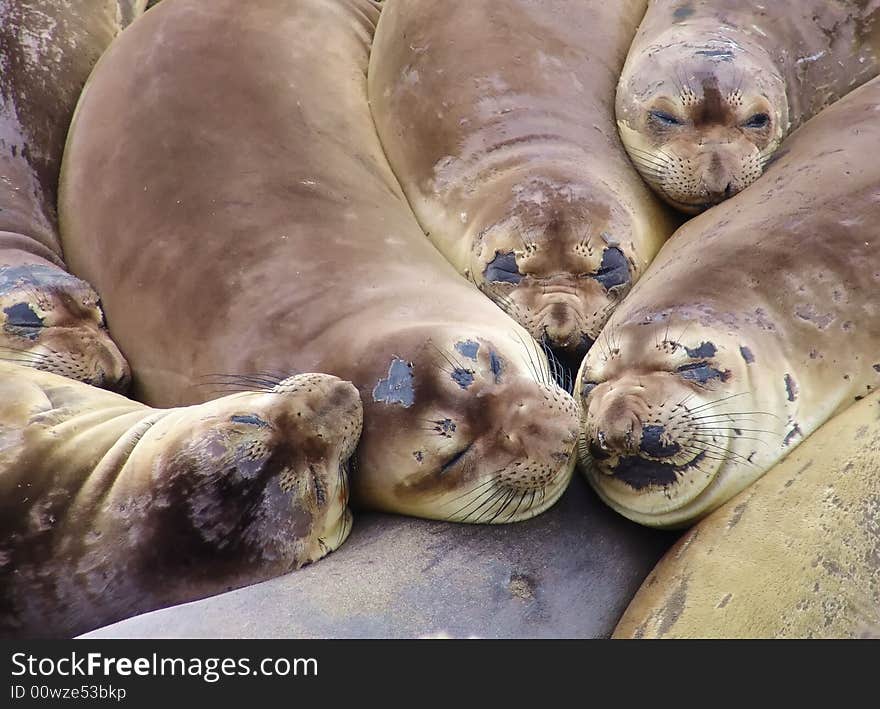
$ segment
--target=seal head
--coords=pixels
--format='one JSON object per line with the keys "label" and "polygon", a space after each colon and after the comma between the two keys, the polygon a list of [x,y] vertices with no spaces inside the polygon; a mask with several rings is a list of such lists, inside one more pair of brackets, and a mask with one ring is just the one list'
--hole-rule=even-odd
{"label": "seal head", "polygon": [[120,392],[127,391],[131,378],[127,362],[107,332],[98,296],[88,284],[53,266],[28,264],[0,266],[0,358],[81,381],[91,385]]}
{"label": "seal head", "polygon": [[616,107],[618,126],[624,146],[644,179],[667,203],[686,213],[696,214],[740,192],[759,177],[789,129],[789,112],[785,81],[771,58],[761,47],[747,42],[741,34],[728,34],[724,28],[690,24],[674,24],[647,47],[630,55],[618,85]]}
{"label": "seal head", "polygon": [[[407,334],[409,356],[398,356],[385,363],[372,388],[371,400],[365,404],[365,433],[357,455],[358,468],[352,477],[356,500],[375,508],[394,509],[410,515],[461,522],[504,523],[529,519],[550,507],[564,491],[573,473],[580,412],[573,398],[553,381],[540,348],[533,342],[530,350],[515,333],[493,339],[475,333],[430,331],[430,340],[419,327]],[[386,435],[368,435],[379,421]],[[411,436],[408,446],[400,437]],[[389,445],[388,435],[396,439]]]}
{"label": "seal head", "polygon": [[586,182],[545,171],[541,177],[513,175],[513,180],[502,180],[494,192],[511,194],[509,199],[487,201],[485,207],[475,215],[469,229],[473,244],[470,274],[481,290],[524,327],[533,338],[578,361],[586,354],[610,314],[629,290],[635,274],[632,220],[612,191],[596,179],[588,187]]}
{"label": "seal head", "polygon": [[718,506],[755,479],[767,468],[761,462],[771,459],[798,434],[787,428],[785,387],[761,386],[759,370],[752,363],[781,355],[765,351],[771,343],[745,342],[743,337],[704,326],[695,317],[661,314],[641,322],[609,325],[581,368],[576,386],[585,412],[578,452],[581,465],[600,496],[620,513],[644,525],[672,527],[684,525]]}

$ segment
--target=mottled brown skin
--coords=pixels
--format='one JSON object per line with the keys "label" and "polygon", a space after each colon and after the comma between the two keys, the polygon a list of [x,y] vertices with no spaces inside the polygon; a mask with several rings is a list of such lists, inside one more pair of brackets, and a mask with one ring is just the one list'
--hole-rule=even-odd
{"label": "mottled brown skin", "polygon": [[124,25],[143,11],[145,0],[73,0],[59,4],[57,0],[0,0],[0,357],[112,389],[125,390],[130,379],[126,361],[106,332],[97,295],[88,284],[66,273],[58,233],[56,211],[57,182],[66,132],[82,86],[102,52]]}
{"label": "mottled brown skin", "polygon": [[744,189],[762,174],[784,137],[844,95],[880,73],[880,4],[875,0],[778,0],[759,4],[746,0],[652,0],[631,48],[617,88],[616,114],[623,142],[644,178],[666,202],[687,213],[698,213]]}
{"label": "mottled brown skin", "polygon": [[198,402],[211,395],[203,380],[208,375],[249,375],[300,370],[330,372],[355,383],[363,398],[366,419],[352,485],[358,503],[394,512],[467,521],[512,521],[539,513],[559,497],[573,471],[578,415],[574,400],[547,377],[547,360],[529,335],[458,275],[422,234],[383,156],[366,100],[366,72],[377,7],[362,0],[259,2],[164,0],[138,20],[103,57],[82,96],[65,155],[60,206],[65,249],[72,265],[101,290],[110,328],[133,363],[135,395],[154,406]]}
{"label": "mottled brown skin", "polygon": [[880,79],[874,79],[810,121],[785,142],[777,159],[762,179],[735,197],[687,223],[669,241],[623,306],[617,311],[581,368],[577,385],[585,410],[580,458],[599,494],[620,512],[638,522],[659,526],[682,526],[701,518],[767,471],[824,422],[880,386],[880,320],[876,295],[880,286],[880,254],[877,226],[880,221],[880,165],[873,154],[880,141]]}
{"label": "mottled brown skin", "polygon": [[198,406],[159,410],[57,375],[0,362],[0,593],[0,637],[69,637],[134,614],[196,599],[277,576],[323,557],[342,543],[350,530],[346,465],[361,432],[362,411],[358,392],[351,384],[323,374],[298,375],[256,391],[238,392]]}
{"label": "mottled brown skin", "polygon": [[876,637],[880,622],[880,460],[880,395],[873,394],[820,428],[791,455],[746,490],[696,526],[668,552],[639,590],[614,632],[617,638],[842,638]]}
{"label": "mottled brown skin", "polygon": [[632,168],[621,145],[612,117],[615,85],[635,29],[645,9],[646,0],[499,0],[436,2],[429,0],[389,0],[383,7],[369,72],[370,105],[384,149],[424,231],[449,261],[532,334],[580,360],[606,320],[674,228],[667,213]]}

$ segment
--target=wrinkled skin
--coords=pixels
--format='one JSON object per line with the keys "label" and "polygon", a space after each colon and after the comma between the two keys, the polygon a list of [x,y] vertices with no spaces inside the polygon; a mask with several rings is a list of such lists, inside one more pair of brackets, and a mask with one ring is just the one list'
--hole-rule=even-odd
{"label": "wrinkled skin", "polygon": [[346,465],[361,432],[362,410],[356,388],[329,375],[298,375],[258,392],[240,392],[192,407],[158,410],[56,375],[0,362],[0,422],[7,444],[0,453],[0,480],[3,535],[0,544],[0,632],[5,636],[68,636],[141,612],[195,599],[276,576],[316,560],[339,546],[350,530]]}
{"label": "wrinkled skin", "polygon": [[56,211],[57,183],[65,137],[79,93],[97,59],[116,34],[143,11],[146,0],[74,0],[62,3],[53,0],[0,0],[0,358],[69,376],[94,385],[122,391],[128,387],[130,377],[126,360],[106,332],[98,297],[88,284],[66,273],[58,234]]}
{"label": "wrinkled skin", "polygon": [[475,522],[510,522],[534,516],[555,502],[572,476],[579,415],[575,401],[551,379],[547,359],[528,334],[456,272],[423,236],[381,151],[366,99],[366,70],[378,7],[362,0],[259,2],[164,0],[135,23],[103,57],[84,92],[72,128],[63,167],[60,206],[64,247],[72,265],[101,291],[110,329],[133,364],[135,395],[154,406],[200,402],[212,396],[211,381],[255,382],[282,371],[324,371],[354,382],[362,395],[365,425],[352,478],[354,502],[372,508],[427,517]]}
{"label": "wrinkled skin", "polygon": [[842,638],[877,637],[880,626],[880,542],[878,538],[878,507],[880,495],[880,394],[874,393],[824,425],[786,459],[684,536],[650,574],[616,627],[616,638]]}
{"label": "wrinkled skin", "polygon": [[635,282],[674,227],[667,213],[638,177],[626,157],[612,120],[614,88],[635,29],[645,10],[646,1],[501,0],[434,2],[427,0],[392,0],[384,3],[369,71],[370,106],[383,147],[424,231],[450,262],[538,340],[548,343],[577,365],[609,316]]}
{"label": "wrinkled skin", "polygon": [[686,213],[696,214],[740,192],[759,177],[787,135],[818,112],[880,72],[880,4],[855,0],[786,0],[758,5],[744,0],[652,0],[630,51],[617,88],[616,113],[621,136],[632,160],[650,186],[668,203]]}
{"label": "wrinkled skin", "polygon": [[615,314],[581,368],[576,386],[585,411],[580,448],[582,464],[600,495],[621,513],[641,523],[657,526],[685,526],[703,517],[766,472],[822,423],[880,386],[880,322],[875,295],[880,283],[880,259],[875,226],[880,218],[880,169],[871,151],[880,139],[880,79],[874,79],[813,119],[785,142],[781,156],[759,183],[681,228],[663,250],[632,294]]}

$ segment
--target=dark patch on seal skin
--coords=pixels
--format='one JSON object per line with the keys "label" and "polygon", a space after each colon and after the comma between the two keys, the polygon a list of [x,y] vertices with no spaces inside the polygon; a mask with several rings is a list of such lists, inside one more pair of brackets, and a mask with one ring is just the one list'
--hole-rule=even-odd
{"label": "dark patch on seal skin", "polygon": [[592,441],[588,444],[588,449],[591,457],[595,460],[601,461],[610,458],[610,454],[602,449],[598,446]]}
{"label": "dark patch on seal skin", "polygon": [[256,415],[233,415],[230,420],[233,422],[254,425],[263,428],[268,427],[268,423]]}
{"label": "dark patch on seal skin", "polygon": [[656,458],[662,458],[671,457],[675,455],[680,451],[680,447],[677,443],[665,444],[661,441],[666,431],[663,426],[652,425],[644,427],[640,444],[640,449],[645,453]]}
{"label": "dark patch on seal skin", "polygon": [[517,284],[522,280],[522,275],[518,269],[514,252],[500,252],[496,251],[493,259],[487,266],[484,272],[484,276],[487,281]]}
{"label": "dark patch on seal skin", "polygon": [[593,276],[606,290],[610,290],[615,287],[630,283],[630,274],[628,261],[622,251],[616,247],[609,247],[604,250],[602,260],[599,271]]}
{"label": "dark patch on seal skin", "polygon": [[753,354],[749,348],[744,346],[740,346],[740,352],[742,357],[747,364],[751,364],[755,362],[755,358]]}
{"label": "dark patch on seal skin", "polygon": [[20,330],[25,331],[17,334],[21,334],[26,337],[35,338],[37,334],[36,330],[43,328],[43,322],[40,318],[27,303],[17,303],[7,308],[3,308],[3,312],[6,313],[6,324],[4,329],[9,330],[14,332]]}
{"label": "dark patch on seal skin", "polygon": [[787,447],[791,444],[792,440],[797,436],[803,436],[802,432],[797,423],[795,423],[793,429],[787,434],[783,440],[783,445]]}
{"label": "dark patch on seal skin", "polygon": [[880,364],[874,364],[873,367],[874,371],[880,373]]}
{"label": "dark patch on seal skin", "polygon": [[451,376],[454,381],[463,389],[467,389],[474,381],[474,373],[470,370],[456,367]]}
{"label": "dark patch on seal skin", "polygon": [[503,364],[501,360],[494,351],[490,351],[489,359],[490,361],[490,368],[494,376],[494,380],[496,384],[501,384],[501,377],[503,370]]}
{"label": "dark patch on seal skin", "polygon": [[413,455],[416,461],[420,463],[424,461],[424,455],[422,451],[414,451]]}
{"label": "dark patch on seal skin", "polygon": [[673,13],[673,17],[675,21],[680,22],[686,19],[694,14],[694,8],[689,4],[685,4],[675,9]]}
{"label": "dark patch on seal skin", "polygon": [[443,437],[451,438],[453,433],[456,431],[456,424],[450,419],[447,418],[439,421],[432,421],[435,425],[434,430],[441,434]]}
{"label": "dark patch on seal skin", "polygon": [[695,52],[696,55],[720,59],[722,61],[732,61],[734,57],[732,52],[728,50],[699,50]]}
{"label": "dark patch on seal skin", "polygon": [[34,265],[26,266],[0,267],[0,296],[25,286],[32,287],[68,289],[72,287],[77,288],[85,287],[85,283],[57,267]]}
{"label": "dark patch on seal skin", "polygon": [[705,453],[701,452],[694,460],[689,463],[679,466],[669,463],[647,460],[637,456],[629,456],[621,458],[613,473],[615,477],[636,490],[640,490],[653,486],[667,487],[677,481],[679,473],[691,467],[698,465],[705,457]]}
{"label": "dark patch on seal skin", "polygon": [[788,401],[793,402],[797,399],[798,393],[798,387],[796,383],[790,374],[786,373],[784,378]]}
{"label": "dark patch on seal skin", "polygon": [[455,348],[462,356],[475,361],[477,360],[477,354],[479,350],[479,343],[470,340],[456,343]]}
{"label": "dark patch on seal skin", "polygon": [[413,384],[413,368],[412,364],[395,357],[390,364],[387,378],[378,381],[372,393],[373,401],[391,404],[399,404],[406,408],[412,406],[415,398]]}
{"label": "dark patch on seal skin", "polygon": [[690,358],[694,358],[705,359],[714,357],[717,352],[716,346],[711,342],[703,342],[699,347],[692,349],[685,347],[687,354]]}
{"label": "dark patch on seal skin", "polygon": [[696,363],[688,364],[677,368],[677,372],[685,379],[704,384],[712,380],[718,379],[725,382],[729,375],[713,367],[708,362],[698,362]]}

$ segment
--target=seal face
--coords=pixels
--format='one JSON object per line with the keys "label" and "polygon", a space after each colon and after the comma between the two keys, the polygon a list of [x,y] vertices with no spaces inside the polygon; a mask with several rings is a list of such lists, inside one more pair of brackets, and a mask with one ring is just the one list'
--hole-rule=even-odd
{"label": "seal face", "polygon": [[556,349],[561,356],[579,363],[607,319],[673,229],[671,219],[628,162],[610,118],[615,83],[646,2],[638,0],[610,3],[557,0],[543,5],[524,0],[453,1],[441,4],[424,0],[384,3],[367,74],[370,106],[386,155],[425,233],[453,265],[538,340]]}
{"label": "seal face", "polygon": [[[413,515],[464,522],[499,523],[528,519],[550,507],[564,491],[573,471],[580,413],[573,398],[556,384],[539,347],[525,344],[526,334],[493,340],[477,334],[445,340],[439,332],[412,331],[412,359],[391,358],[386,376],[378,379],[365,408],[367,432],[371,431],[373,418],[384,426],[400,426],[400,445],[410,442],[410,455],[400,455],[390,467],[387,442],[366,435],[358,453],[358,473],[353,477],[361,499],[377,507],[391,506]],[[532,361],[523,367],[513,343],[524,349]],[[417,420],[420,430],[405,433],[404,420]],[[381,469],[381,477],[366,471]]]}
{"label": "seal face", "polygon": [[627,237],[633,233],[634,223],[609,190],[597,182],[588,190],[563,180],[533,179],[513,187],[513,198],[493,208],[489,206],[476,215],[472,229],[475,233],[472,259],[468,272],[480,289],[523,326],[532,337],[580,360],[590,347],[610,314],[630,289],[640,270]]}
{"label": "seal face", "polygon": [[758,469],[763,457],[780,446],[785,436],[785,419],[768,412],[766,397],[757,397],[747,361],[741,356],[739,342],[699,323],[661,315],[655,322],[615,327],[602,337],[585,361],[578,384],[585,414],[580,449],[581,461],[592,483],[606,500],[640,520],[677,518],[683,511],[700,505],[699,499]]}
{"label": "seal face", "polygon": [[121,392],[126,391],[130,383],[130,373],[127,362],[107,333],[97,295],[88,284],[53,266],[23,265],[19,266],[0,266],[0,358],[68,377],[99,387]]}
{"label": "seal face", "polygon": [[321,558],[343,542],[351,529],[346,468],[361,433],[362,409],[356,388],[328,374],[297,375],[259,391],[240,392],[189,408],[156,410],[69,379],[0,362],[0,427],[4,444],[0,453],[0,486],[9,492],[1,502],[3,536],[0,546],[0,630],[5,634],[31,637],[73,635],[133,614],[195,599],[278,575]]}
{"label": "seal face", "polygon": [[617,85],[616,114],[621,137],[631,159],[647,182],[667,203],[686,213],[696,214],[730,197],[756,181],[787,134],[834,101],[880,72],[880,41],[874,27],[880,16],[876,7],[845,1],[760,5],[739,0],[694,3],[689,0],[660,0],[650,3]]}

